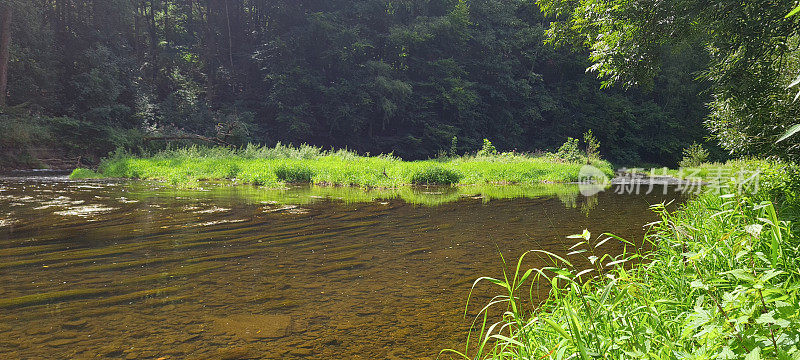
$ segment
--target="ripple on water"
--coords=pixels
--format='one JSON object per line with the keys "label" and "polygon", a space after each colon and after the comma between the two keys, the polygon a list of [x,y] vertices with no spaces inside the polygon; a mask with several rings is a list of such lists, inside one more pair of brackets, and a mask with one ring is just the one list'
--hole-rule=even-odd
{"label": "ripple on water", "polygon": [[[664,201],[661,197],[641,198],[611,194],[597,195],[605,211],[586,213],[554,197],[484,202],[479,199],[453,198],[456,203],[429,207],[388,200],[354,203],[336,200],[338,192],[306,202],[301,195],[289,194],[284,198],[262,189],[220,187],[215,194],[178,190],[138,182],[121,186],[102,185],[103,190],[78,188],[80,181],[40,185],[0,180],[7,191],[0,193],[0,226],[18,223],[0,230],[0,359],[126,358],[213,359],[255,358],[268,359],[434,359],[439,350],[461,344],[474,312],[464,320],[464,303],[477,276],[494,274],[502,265],[496,252],[512,258],[532,248],[544,247],[562,255],[573,242],[559,239],[586,227],[598,232],[619,229],[624,218],[622,238],[641,237],[641,225],[654,220],[648,204]],[[491,289],[477,288],[473,303],[482,305],[494,295]],[[140,205],[123,205],[131,199],[139,199]],[[544,266],[532,257],[529,266]],[[61,206],[44,209],[33,208],[48,205]],[[291,215],[306,211],[312,215]]]}

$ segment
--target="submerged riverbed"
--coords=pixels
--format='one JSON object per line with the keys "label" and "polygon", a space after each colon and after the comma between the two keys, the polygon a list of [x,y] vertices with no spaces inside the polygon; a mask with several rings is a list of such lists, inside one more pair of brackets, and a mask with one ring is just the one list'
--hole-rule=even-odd
{"label": "submerged riverbed", "polygon": [[[0,358],[247,359],[435,359],[440,349],[462,345],[472,317],[463,318],[464,307],[472,282],[480,276],[500,276],[500,251],[506,259],[515,259],[526,250],[541,249],[564,255],[575,240],[565,237],[589,228],[595,235],[608,231],[641,243],[644,224],[657,219],[647,206],[680,197],[675,194],[621,195],[608,191],[589,198],[579,196],[577,186],[566,185],[373,191],[348,188],[301,188],[270,190],[248,186],[210,186],[206,189],[176,190],[158,182],[70,181],[63,177],[3,177],[0,184]],[[472,315],[495,290],[483,285],[471,307]],[[623,243],[608,241],[602,251],[620,254]],[[543,260],[532,260],[528,266],[544,266]]]}

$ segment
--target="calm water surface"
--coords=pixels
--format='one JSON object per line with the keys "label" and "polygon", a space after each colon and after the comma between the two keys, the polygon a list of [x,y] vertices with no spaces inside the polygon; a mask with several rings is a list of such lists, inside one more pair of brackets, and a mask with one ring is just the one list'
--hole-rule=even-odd
{"label": "calm water surface", "polygon": [[[198,190],[176,190],[158,183],[89,181],[72,182],[62,178],[0,178],[0,359],[312,359],[434,359],[442,348],[461,347],[471,318],[463,319],[463,308],[473,280],[482,275],[498,276],[501,268],[499,253],[512,260],[528,249],[545,249],[562,255],[575,242],[564,237],[589,228],[595,235],[609,230],[623,237],[642,240],[643,225],[656,219],[647,206],[674,199],[677,195],[618,195],[608,191],[591,198],[580,197],[575,186],[518,187],[371,192],[342,188],[300,188],[280,191],[241,186],[219,186]],[[472,315],[495,290],[481,285]],[[622,244],[607,242],[604,252],[621,253]]]}

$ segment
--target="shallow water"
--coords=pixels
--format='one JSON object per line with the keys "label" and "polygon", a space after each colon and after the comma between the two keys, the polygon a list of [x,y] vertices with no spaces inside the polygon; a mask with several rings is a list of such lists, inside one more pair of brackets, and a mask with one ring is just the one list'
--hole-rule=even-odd
{"label": "shallow water", "polygon": [[[498,276],[501,269],[500,251],[506,259],[515,259],[528,249],[543,249],[562,255],[576,241],[565,237],[589,228],[595,235],[608,231],[641,242],[643,225],[656,219],[648,205],[676,199],[677,195],[617,195],[610,191],[585,199],[574,186],[501,187],[373,191],[345,188],[301,188],[269,190],[245,186],[210,186],[206,189],[176,190],[157,183],[106,181],[75,181],[37,176],[0,179],[0,358],[59,359],[69,358],[186,359],[434,359],[442,348],[461,347],[474,312],[497,290],[480,285],[468,318],[462,316],[472,282],[481,275]],[[620,254],[622,243],[609,241],[602,250]],[[544,266],[543,260],[531,260],[530,266]]]}

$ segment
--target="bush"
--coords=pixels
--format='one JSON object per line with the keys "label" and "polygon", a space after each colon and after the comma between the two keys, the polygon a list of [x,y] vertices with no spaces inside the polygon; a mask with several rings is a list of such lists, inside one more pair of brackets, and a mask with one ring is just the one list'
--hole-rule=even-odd
{"label": "bush", "polygon": [[453,136],[451,140],[451,144],[448,155],[451,157],[456,157],[458,154],[458,140],[457,136]]}
{"label": "bush", "polygon": [[235,179],[241,171],[241,169],[238,165],[234,163],[235,164],[229,164],[226,166],[225,177],[227,179]]}
{"label": "bush", "polygon": [[496,149],[491,142],[487,139],[483,139],[483,145],[482,149],[478,151],[477,156],[494,156],[498,153]]}
{"label": "bush", "polygon": [[600,157],[599,151],[600,143],[598,139],[593,134],[592,130],[588,130],[583,136],[583,138],[586,148],[586,155],[588,159],[599,159]]}
{"label": "bush", "polygon": [[581,151],[579,149],[579,140],[574,138],[568,137],[566,142],[560,147],[556,153],[556,157],[564,161],[569,162],[580,162],[582,157]]}
{"label": "bush", "polygon": [[310,183],[314,175],[314,171],[308,167],[296,165],[297,166],[281,166],[277,167],[274,171],[276,176],[278,180],[283,181],[289,183]]}
{"label": "bush", "polygon": [[695,142],[690,146],[683,151],[683,159],[681,160],[679,165],[684,168],[700,166],[702,163],[706,161],[709,155],[708,151],[701,145]]}
{"label": "bush", "polygon": [[452,170],[439,167],[430,167],[414,174],[411,181],[414,185],[452,185],[457,183],[462,179],[462,175]]}

